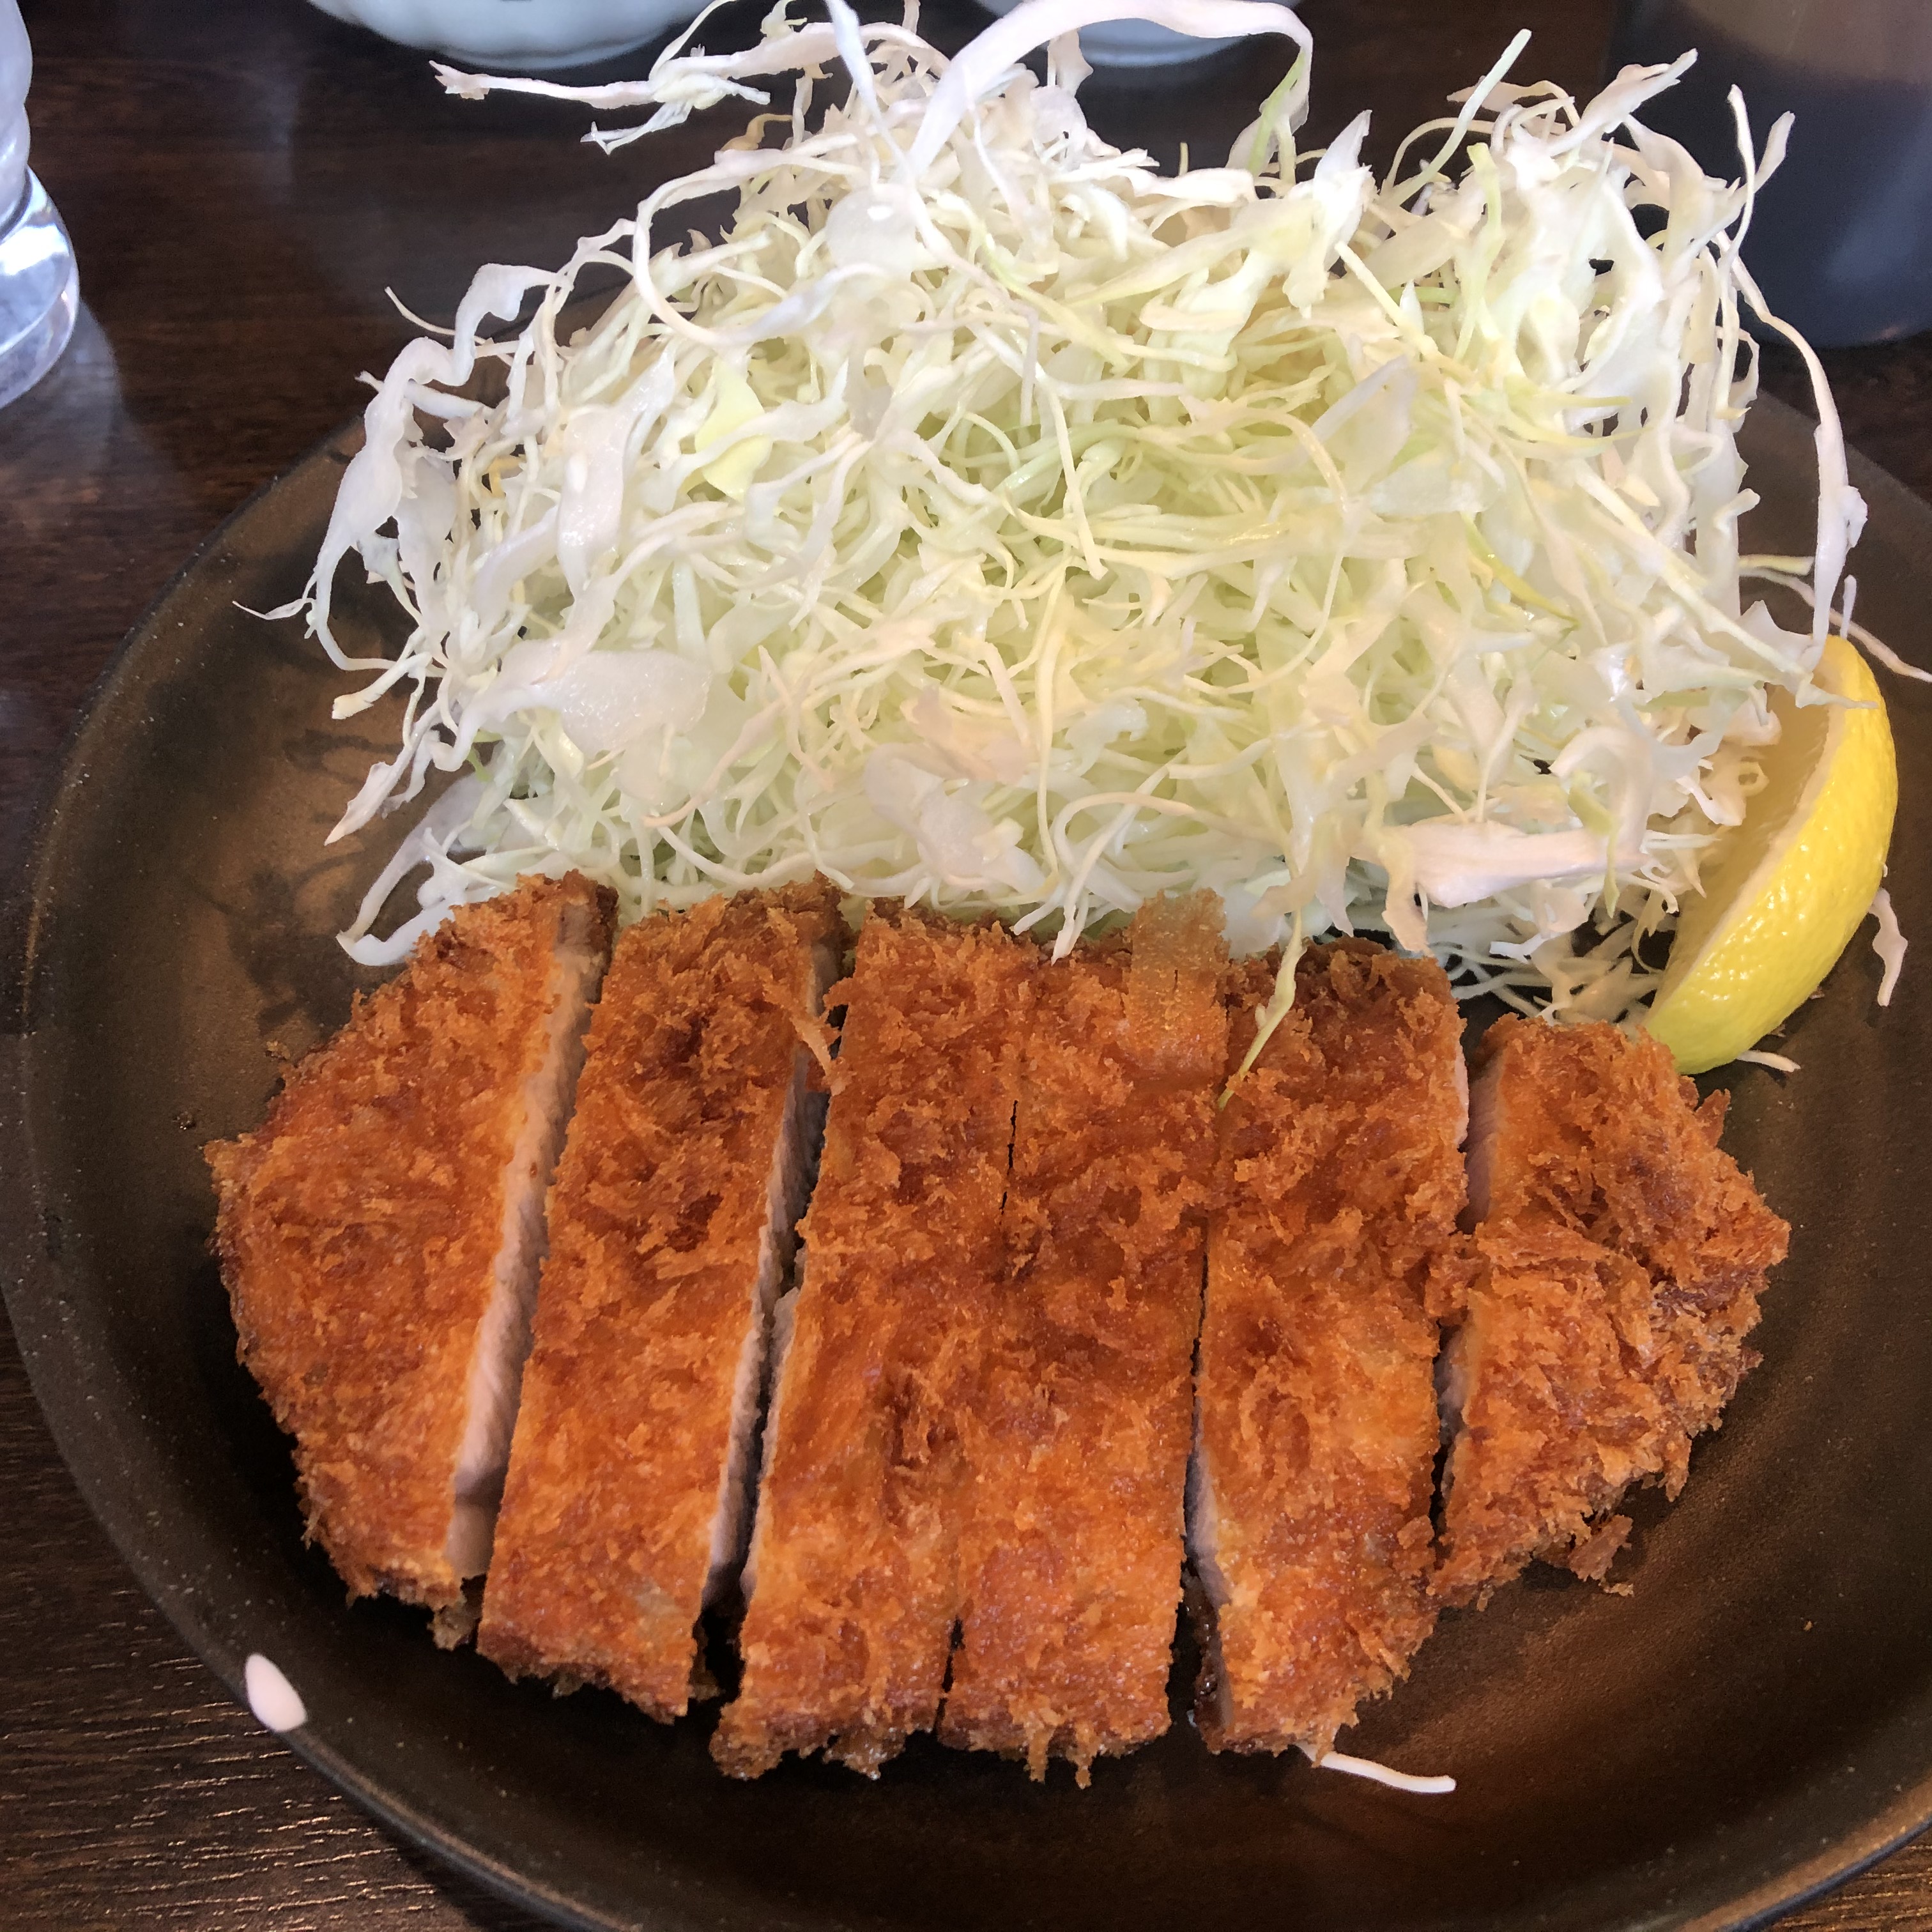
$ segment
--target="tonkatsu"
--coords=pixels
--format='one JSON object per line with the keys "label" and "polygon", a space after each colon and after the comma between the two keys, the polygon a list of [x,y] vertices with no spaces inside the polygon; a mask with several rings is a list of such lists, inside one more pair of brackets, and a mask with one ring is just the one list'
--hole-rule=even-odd
{"label": "tonkatsu", "polygon": [[[1223,1108],[1196,1386],[1197,1435],[1190,1500],[1190,1546],[1205,1600],[1196,1722],[1210,1750],[1327,1752],[1362,1700],[1390,1690],[1433,1625],[1432,1507],[1438,1432],[1433,1372],[1439,1328],[1428,1306],[1459,1266],[1466,1100],[1460,1018],[1443,969],[1357,940],[1310,950],[1297,964],[1295,998]],[[1230,1069],[1239,1067],[1273,988],[1276,962],[1251,960],[1232,969]]]}
{"label": "tonkatsu", "polygon": [[732,1775],[759,1775],[787,1752],[814,1750],[870,1774],[937,1717],[958,1607],[957,1544],[962,1486],[960,1434],[964,1402],[983,1343],[988,1292],[998,1264],[1020,1054],[1029,1030],[1035,950],[992,922],[969,926],[909,909],[874,907],[860,929],[852,976],[828,998],[845,1007],[818,1178],[803,1225],[800,1285],[780,1310],[784,1350],[777,1366],[744,1591],[742,1687],[713,1736],[713,1756]]}
{"label": "tonkatsu", "polygon": [[847,931],[825,880],[649,916],[611,950],[612,896],[574,874],[458,910],[327,1046],[291,1070],[260,1130],[208,1148],[239,1351],[291,1436],[308,1526],[350,1586],[428,1606],[439,1642],[466,1635],[512,1674],[608,1687],[664,1720],[708,1692],[700,1619],[737,1596],[741,1682],[711,1742],[725,1772],[754,1778],[795,1751],[874,1773],[917,1732],[1076,1774],[1164,1732],[1184,1556],[1192,1557],[1202,1658],[1195,1716],[1210,1750],[1326,1754],[1364,1700],[1394,1688],[1444,1606],[1482,1599],[1538,1557],[1601,1580],[1630,1528],[1616,1505],[1633,1483],[1682,1489],[1693,1438],[1714,1426],[1754,1356],[1746,1340],[1787,1231],[1718,1142],[1724,1097],[1702,1103],[1658,1042],[1606,1028],[1498,1021],[1468,1088],[1455,1000],[1438,966],[1354,939],[1312,949],[1297,963],[1294,1000],[1243,1072],[1278,962],[1228,962],[1214,896],[1149,901],[1126,929],[1054,958],[998,925],[874,904],[837,985]]}
{"label": "tonkatsu", "polygon": [[1219,987],[1226,958],[1219,900],[1204,894],[1144,904],[1127,933],[1041,968],[1024,1048],[1003,1225],[1005,1256],[974,1398],[964,1412],[972,1495],[961,1546],[960,1637],[940,1732],[946,1742],[1022,1756],[1037,1778],[1052,1754],[1070,1759],[1082,1784],[1096,1756],[1126,1751],[1163,1732],[1183,1563],[1185,1476],[1192,1426],[1191,1360],[1200,1317],[1203,1248],[1214,1157],[1214,1101],[1225,1071],[1226,1023]]}
{"label": "tonkatsu", "polygon": [[260,1130],[206,1149],[218,1196],[216,1235],[244,1360],[290,1435],[309,1535],[322,1544],[354,1596],[383,1590],[438,1612],[438,1636],[450,1640],[464,1631],[464,1583],[487,1570],[542,1249],[544,1192],[564,1135],[589,1010],[609,955],[613,905],[610,894],[574,875],[526,879],[511,894],[462,909],[420,942],[403,974],[362,1000],[334,1039],[290,1070]]}
{"label": "tonkatsu", "polygon": [[660,912],[631,927],[619,942],[589,1034],[587,1060],[548,1210],[548,1246],[478,1644],[509,1672],[605,1686],[667,1721],[690,1702],[700,1612],[736,1583],[772,1304],[789,1264],[814,1138],[813,1076],[830,1058],[820,1004],[846,938],[835,892],[822,882],[706,900],[687,912]]}
{"label": "tonkatsu", "polygon": [[1702,1102],[1660,1043],[1600,1024],[1564,1028],[1507,1017],[1489,1030],[1472,1099],[1468,1171],[1478,1266],[1444,1360],[1444,1406],[1456,1430],[1444,1477],[1443,1560],[1435,1588],[1450,1604],[1483,1598],[1538,1557],[1602,1579],[1630,1528],[1615,1507],[1630,1484],[1656,1481],[1673,1499],[1684,1484],[1691,1439],[1713,1427],[1756,1354],[1747,1346],[1768,1268],[1784,1257],[1789,1232],[1719,1143],[1725,1096]]}

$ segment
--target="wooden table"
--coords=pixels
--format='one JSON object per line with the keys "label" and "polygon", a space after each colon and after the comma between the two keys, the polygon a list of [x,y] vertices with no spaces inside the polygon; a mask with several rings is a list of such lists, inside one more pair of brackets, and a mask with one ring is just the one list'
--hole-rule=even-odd
{"label": "wooden table", "polygon": [[[508,100],[464,105],[437,92],[422,60],[290,0],[26,0],[36,53],[33,161],[72,229],[87,306],[68,356],[38,391],[0,416],[0,838],[9,869],[77,706],[135,616],[223,517],[361,406],[356,373],[382,367],[412,332],[382,291],[429,318],[446,316],[482,260],[552,262],[632,200],[642,179],[696,165],[729,128],[717,115],[610,159],[578,143],[580,110]],[[436,1868],[361,1814],[238,1710],[148,1601],[77,1496],[40,1419],[9,1336],[0,1328],[0,1923],[10,1928],[524,1928],[532,1922]],[[1480,72],[1520,22],[1538,30],[1528,66],[1581,92],[1594,82],[1608,32],[1607,0],[1306,0],[1318,46],[1313,135],[1372,105],[1384,143]],[[1923,493],[1932,494],[1932,338],[1828,357],[1851,440]],[[1786,1922],[1795,1928],[1932,1928],[1932,1840],[1916,1845]],[[1102,131],[1171,154],[1177,137],[1157,93],[1093,87],[1088,105]],[[957,44],[978,19],[967,0],[937,0],[926,12],[934,38]],[[1265,87],[1268,54],[1232,66],[1228,86]],[[1783,357],[1768,368],[1770,386],[1802,402],[1798,371]]]}

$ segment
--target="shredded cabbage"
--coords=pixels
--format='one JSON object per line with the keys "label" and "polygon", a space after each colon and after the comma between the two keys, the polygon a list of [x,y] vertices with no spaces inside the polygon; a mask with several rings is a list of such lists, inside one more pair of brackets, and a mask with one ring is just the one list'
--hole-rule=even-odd
{"label": "shredded cabbage", "polygon": [[1881,982],[1874,999],[1880,1006],[1888,1006],[1901,973],[1908,947],[1887,889],[1881,886],[1876,892],[1869,914],[1877,921],[1878,930],[1872,941],[1872,950],[1881,962],[1882,970]]}
{"label": "shredded cabbage", "polygon": [[[1756,380],[1737,249],[1757,188],[1783,152],[1781,123],[1727,185],[1634,118],[1684,67],[1627,69],[1591,103],[1502,78],[1527,36],[1444,118],[1415,130],[1382,182],[1358,160],[1366,116],[1323,152],[1298,152],[1312,48],[1292,11],[1246,0],[1027,0],[950,63],[904,24],[862,25],[840,0],[824,24],[794,25],[781,1],[748,54],[669,50],[646,81],[587,90],[443,73],[453,91],[524,90],[653,112],[643,127],[591,134],[608,148],[789,74],[790,101],[550,271],[491,265],[477,275],[447,342],[413,342],[379,383],[301,611],[335,662],[370,674],[338,717],[404,688],[400,748],[370,772],[332,837],[418,796],[432,770],[465,772],[404,840],[343,942],[363,962],[394,960],[452,905],[574,866],[616,888],[624,915],[807,874],[1074,938],[1168,887],[1217,889],[1238,950],[1370,926],[1444,958],[1460,987],[1580,1017],[1624,1016],[1654,982],[1639,946],[1667,924],[1714,836],[1741,819],[1779,686],[1808,697],[1842,562],[1863,518],[1820,373],[1817,558],[1752,561],[1810,578],[1816,621],[1801,634],[1742,604],[1736,520],[1750,503],[1735,434]],[[1293,69],[1222,165],[1168,176],[1093,134],[1076,104],[1078,26],[1131,14],[1203,35],[1277,32],[1298,44]],[[407,614],[409,636],[393,658],[352,658],[332,630],[331,585],[352,549]],[[666,216],[722,189],[738,197],[722,238],[659,243]],[[601,319],[565,341],[557,319],[583,272],[626,278]],[[372,929],[391,890],[421,866],[420,915],[382,938]],[[482,361],[502,366],[500,401],[454,394]],[[534,316],[500,342],[480,334],[536,293]],[[850,92],[821,107],[822,68],[838,60]],[[1045,84],[1018,63],[1051,41]]]}
{"label": "shredded cabbage", "polygon": [[1331,1751],[1311,1760],[1316,1768],[1358,1777],[1395,1790],[1418,1795],[1446,1795],[1454,1792],[1457,1783],[1454,1777],[1444,1775],[1420,1776],[1398,1772],[1377,1761]]}

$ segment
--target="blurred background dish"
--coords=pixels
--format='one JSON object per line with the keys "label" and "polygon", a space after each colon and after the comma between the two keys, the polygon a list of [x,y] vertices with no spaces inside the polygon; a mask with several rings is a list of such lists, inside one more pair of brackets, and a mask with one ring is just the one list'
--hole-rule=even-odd
{"label": "blurred background dish", "polygon": [[[1191,62],[1236,44],[1231,38],[1198,38],[1149,22],[1123,19],[1084,28],[1078,33],[1083,58],[1094,67],[1148,68]],[[1012,10],[1020,0],[979,0],[992,14],[1004,15]]]}
{"label": "blurred background dish", "polygon": [[697,0],[313,0],[322,11],[405,46],[430,50],[464,66],[531,70],[574,67],[608,58],[646,44],[694,16]]}
{"label": "blurred background dish", "polygon": [[1730,179],[1739,173],[1736,125],[1728,97],[1734,85],[1743,91],[1754,142],[1761,149],[1777,116],[1790,111],[1796,117],[1785,163],[1761,192],[1742,256],[1774,310],[1820,348],[1901,339],[1932,326],[1932,7],[1924,0],[1623,0],[1606,68],[1664,63],[1695,48],[1698,60],[1682,82],[1646,110],[1646,124],[1684,142],[1707,172]]}

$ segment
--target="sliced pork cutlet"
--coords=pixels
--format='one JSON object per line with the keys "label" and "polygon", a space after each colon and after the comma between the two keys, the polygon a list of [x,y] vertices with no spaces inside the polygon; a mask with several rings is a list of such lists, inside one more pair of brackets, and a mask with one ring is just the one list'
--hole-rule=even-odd
{"label": "sliced pork cutlet", "polygon": [[972,926],[882,906],[861,927],[852,976],[828,998],[845,1009],[818,1179],[803,1226],[800,1286],[779,1304],[778,1363],[745,1589],[742,1688],[713,1737],[713,1756],[732,1775],[757,1776],[788,1751],[817,1750],[868,1774],[935,1720],[956,1616],[961,1409],[978,1356],[1000,1243],[1000,1216],[1036,953],[992,922]]}
{"label": "sliced pork cutlet", "polygon": [[610,950],[612,896],[576,875],[527,878],[508,895],[457,910],[420,941],[402,974],[362,1000],[335,1038],[292,1069],[260,1130],[206,1150],[219,1196],[216,1238],[244,1361],[290,1435],[310,1537],[323,1544],[354,1597],[383,1590],[437,1611],[440,1640],[464,1635],[463,1582],[485,1571],[515,1414],[544,1238],[543,1204],[583,1058],[584,1027]]}
{"label": "sliced pork cutlet", "polygon": [[589,1056],[548,1209],[549,1245],[478,1644],[508,1672],[608,1687],[665,1721],[683,1714],[692,1697],[698,1622],[706,1603],[736,1582],[766,1336],[803,1198],[815,1123],[809,1076],[830,1044],[820,1013],[845,934],[834,890],[823,884],[746,893],[644,919],[620,940],[589,1035]]}
{"label": "sliced pork cutlet", "polygon": [[1192,1429],[1192,1358],[1200,1319],[1206,1216],[1214,1162],[1216,1095],[1226,1069],[1226,1020],[1220,988],[1226,962],[1219,898],[1205,894],[1146,904],[1122,941],[1080,947],[1064,962],[1042,968],[1026,1050],[1004,1221],[1009,1251],[978,1393],[967,1411],[973,1498],[961,1551],[962,1630],[940,1733],[946,1743],[1023,1756],[1036,1778],[1054,1754],[1070,1759],[1083,1785],[1096,1756],[1126,1751],[1163,1732],[1183,1564],[1185,1478]]}
{"label": "sliced pork cutlet", "polygon": [[1684,1483],[1691,1438],[1719,1424],[1724,1407],[1757,1356],[1746,1345],[1768,1268],[1785,1255],[1788,1230],[1718,1142],[1726,1100],[1715,1094],[1701,1105],[1660,1043],[1600,1024],[1563,1028],[1508,1018],[1490,1029],[1473,1096],[1469,1169],[1478,1268],[1444,1360],[1444,1408],[1456,1430],[1445,1472],[1439,1597],[1452,1604],[1482,1598],[1539,1557],[1600,1580],[1629,1531],[1614,1507],[1632,1483],[1658,1482],[1673,1499]]}
{"label": "sliced pork cutlet", "polygon": [[[1190,1543],[1206,1605],[1196,1722],[1210,1749],[1325,1754],[1364,1698],[1388,1692],[1434,1626],[1432,1492],[1439,1436],[1433,1374],[1440,1330],[1427,1306],[1460,1261],[1466,1094],[1460,1015],[1442,968],[1356,940],[1311,950],[1297,965],[1295,1000],[1223,1108],[1196,1389],[1196,1443],[1190,1493]],[[1231,1070],[1246,1054],[1275,979],[1274,962],[1253,961],[1233,968]]]}

